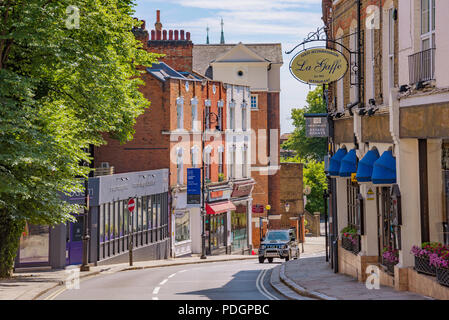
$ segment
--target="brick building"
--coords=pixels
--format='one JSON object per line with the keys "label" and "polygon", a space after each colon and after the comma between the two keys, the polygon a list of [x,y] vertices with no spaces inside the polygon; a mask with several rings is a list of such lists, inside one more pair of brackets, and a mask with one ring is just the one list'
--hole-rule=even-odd
{"label": "brick building", "polygon": [[[252,194],[252,229],[259,228],[259,215],[265,216],[269,213],[263,210],[268,203],[271,207],[269,218],[271,228],[279,228],[281,224],[279,160],[279,153],[280,121],[279,115],[280,69],[283,63],[281,44],[246,44],[240,43],[238,44],[227,44],[193,45],[193,71],[208,78],[250,87],[249,101],[251,113],[252,148],[251,175],[256,182]],[[259,238],[253,234],[252,243],[255,248],[259,246]]]}
{"label": "brick building", "polygon": [[[448,92],[449,80],[446,55],[449,51],[448,22],[441,12],[448,12],[449,4],[445,1],[423,0],[389,0],[381,1],[323,0],[323,19],[327,28],[327,37],[337,43],[327,42],[330,46],[344,53],[352,65],[345,77],[329,85],[328,104],[333,130],[330,139],[333,149],[329,167],[330,191],[329,211],[333,222],[330,226],[331,240],[340,239],[337,246],[332,248],[331,263],[336,270],[364,281],[367,276],[365,270],[368,265],[378,265],[381,284],[438,298],[449,298],[449,291],[434,278],[424,276],[413,269],[417,267],[411,248],[424,242],[448,243],[447,183],[448,179],[447,113],[449,104]],[[355,242],[351,245],[339,234],[346,226],[356,230]],[[385,250],[397,256],[397,261],[393,262],[385,258]]]}

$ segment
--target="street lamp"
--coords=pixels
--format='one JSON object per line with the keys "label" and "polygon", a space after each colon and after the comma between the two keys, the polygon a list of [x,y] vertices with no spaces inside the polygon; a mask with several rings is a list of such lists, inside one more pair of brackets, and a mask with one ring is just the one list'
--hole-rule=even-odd
{"label": "street lamp", "polygon": [[[209,120],[209,124],[218,123],[218,119],[219,119],[218,115],[212,112],[208,112],[207,115],[203,108],[203,116],[202,139],[202,158],[201,156],[202,162],[202,203],[201,207],[202,225],[202,248],[201,259],[207,259],[206,254],[205,243],[206,239],[205,230],[206,229],[205,216],[206,212],[205,207],[205,170],[204,153],[205,145],[204,147],[205,136],[206,118],[210,119]],[[213,115],[216,117],[216,121],[211,121],[210,116]]]}

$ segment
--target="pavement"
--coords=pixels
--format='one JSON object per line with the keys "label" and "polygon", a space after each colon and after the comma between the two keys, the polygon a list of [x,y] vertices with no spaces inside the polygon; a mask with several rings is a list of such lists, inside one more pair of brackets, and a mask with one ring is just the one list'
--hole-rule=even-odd
{"label": "pavement", "polygon": [[381,286],[379,289],[368,289],[366,285],[349,276],[333,272],[329,263],[325,261],[324,237],[307,237],[304,246],[304,253],[302,253],[300,259],[292,260],[275,267],[272,272],[271,285],[279,291],[286,286],[301,296],[313,299],[324,300],[427,300],[431,298],[409,292],[397,291],[390,287]]}
{"label": "pavement", "polygon": [[[55,270],[38,268],[32,269],[16,271],[10,279],[0,279],[0,300],[35,300],[49,291],[57,287],[67,284],[73,274],[73,270],[79,270],[79,266],[71,266],[64,269]],[[110,274],[130,270],[136,270],[162,267],[216,262],[227,261],[234,261],[252,259],[256,259],[258,255],[222,255],[218,256],[207,256],[207,259],[202,259],[198,256],[185,257],[173,259],[157,260],[138,262],[134,262],[132,267],[128,263],[99,266],[91,266],[90,271],[80,272],[78,277],[81,279],[92,277],[102,274]]]}

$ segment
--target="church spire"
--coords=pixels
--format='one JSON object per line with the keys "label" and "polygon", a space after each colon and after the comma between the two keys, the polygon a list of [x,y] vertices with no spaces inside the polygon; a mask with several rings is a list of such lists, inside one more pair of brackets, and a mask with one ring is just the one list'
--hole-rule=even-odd
{"label": "church spire", "polygon": [[211,43],[209,41],[209,30],[210,30],[208,26],[207,25],[206,32],[207,30],[207,35],[206,44],[207,44]]}
{"label": "church spire", "polygon": [[225,44],[224,35],[223,27],[224,25],[223,18],[221,18],[221,37],[220,44]]}

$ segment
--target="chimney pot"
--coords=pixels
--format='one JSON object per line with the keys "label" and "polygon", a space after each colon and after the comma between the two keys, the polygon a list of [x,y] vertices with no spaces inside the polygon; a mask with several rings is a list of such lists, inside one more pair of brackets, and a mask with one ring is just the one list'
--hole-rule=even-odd
{"label": "chimney pot", "polygon": [[190,41],[190,35],[191,37],[190,32],[186,32],[186,40],[189,41]]}
{"label": "chimney pot", "polygon": [[161,32],[162,31],[158,30],[156,32],[156,40],[161,40]]}
{"label": "chimney pot", "polygon": [[157,22],[160,22],[160,10],[157,10]]}
{"label": "chimney pot", "polygon": [[167,40],[167,30],[163,30],[163,40]]}
{"label": "chimney pot", "polygon": [[151,40],[154,41],[155,39],[155,30],[151,30]]}
{"label": "chimney pot", "polygon": [[162,31],[162,23],[160,21],[160,10],[157,10],[157,20],[155,24],[155,30],[158,31]]}
{"label": "chimney pot", "polygon": [[184,30],[180,30],[180,40],[185,40],[184,34]]}
{"label": "chimney pot", "polygon": [[178,40],[179,36],[179,32],[180,31],[176,30],[174,32],[174,40]]}
{"label": "chimney pot", "polygon": [[173,30],[169,30],[169,40],[173,40]]}

